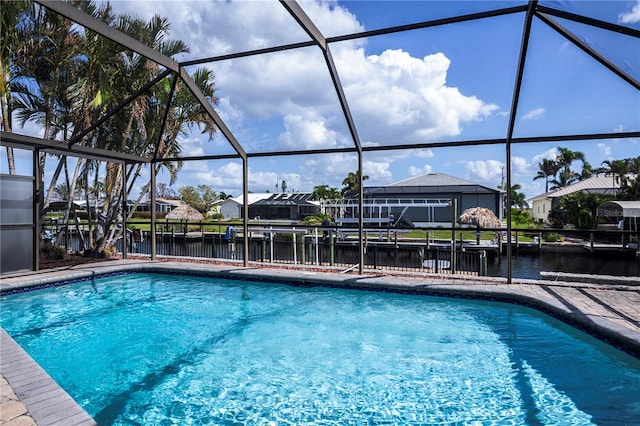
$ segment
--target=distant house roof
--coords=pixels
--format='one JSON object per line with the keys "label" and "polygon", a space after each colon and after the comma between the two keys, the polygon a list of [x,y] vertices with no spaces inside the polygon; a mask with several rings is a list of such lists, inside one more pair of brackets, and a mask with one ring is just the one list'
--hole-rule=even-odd
{"label": "distant house roof", "polygon": [[[178,199],[172,199],[160,198],[156,198],[156,203],[167,204],[177,207],[183,205],[182,201]],[[149,202],[150,204],[150,199]]]}
{"label": "distant house roof", "polygon": [[614,194],[620,188],[620,184],[614,180],[612,176],[599,175],[595,175],[571,185],[552,191],[544,193],[530,199],[530,201],[541,199],[551,199],[564,196],[581,191],[589,193]]}
{"label": "distant house roof", "polygon": [[[271,197],[274,194],[270,193],[248,193],[248,204],[250,205],[254,203],[263,199]],[[234,202],[239,205],[243,205],[244,201],[243,195],[238,195],[240,196],[235,197],[225,200],[225,203],[230,202]]]}
{"label": "distant house roof", "polygon": [[483,185],[456,177],[441,173],[428,173],[422,175],[416,176],[406,179],[381,187],[374,187],[364,188],[364,193],[385,193],[408,192],[453,192],[464,192],[469,191],[477,193],[479,189],[483,192],[501,193],[500,189],[487,187]]}
{"label": "distant house roof", "polygon": [[[183,205],[182,201],[178,199],[177,199],[156,198],[156,204],[167,205],[169,205],[175,208],[180,206]],[[151,205],[151,199],[146,199],[148,200],[142,201],[138,204],[140,205]]]}
{"label": "distant house roof", "polygon": [[265,205],[274,206],[285,206],[308,205],[319,205],[319,202],[311,199],[313,195],[310,193],[285,193],[281,194],[272,194],[269,198],[265,198],[250,204],[253,206],[267,206]]}

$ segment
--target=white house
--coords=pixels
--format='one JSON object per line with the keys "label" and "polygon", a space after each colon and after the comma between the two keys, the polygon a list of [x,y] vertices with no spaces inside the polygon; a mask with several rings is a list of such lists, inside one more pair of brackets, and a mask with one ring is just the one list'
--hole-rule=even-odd
{"label": "white house", "polygon": [[[219,206],[219,210],[222,215],[224,219],[233,219],[242,217],[242,210],[244,203],[244,199],[243,195],[241,195],[236,197],[227,199],[222,202]],[[248,203],[249,205],[255,202],[271,197],[274,194],[270,193],[248,193]]]}

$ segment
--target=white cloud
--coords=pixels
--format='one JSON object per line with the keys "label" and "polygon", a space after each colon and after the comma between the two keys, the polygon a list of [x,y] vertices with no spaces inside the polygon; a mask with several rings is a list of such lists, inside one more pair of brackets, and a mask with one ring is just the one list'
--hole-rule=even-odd
{"label": "white cloud", "polygon": [[274,1],[214,1],[182,0],[180,1],[116,1],[111,4],[119,12],[125,12],[148,20],[156,14],[168,18],[171,24],[171,37],[183,40],[192,52],[176,59],[183,60],[190,58],[205,58],[242,50],[252,50],[276,45],[309,40],[309,38],[282,5]]}
{"label": "white cloud", "polygon": [[433,158],[434,154],[433,150],[429,149],[418,149],[416,150],[412,150],[411,154],[416,157],[423,158]]}
{"label": "white cloud", "polygon": [[[373,141],[384,143],[421,141],[460,134],[464,122],[483,119],[496,111],[498,106],[485,103],[474,96],[465,96],[456,88],[445,85],[450,61],[442,52],[417,58],[400,49],[387,50],[378,55],[365,55],[364,40],[337,43],[331,46],[349,102],[364,144]],[[331,146],[348,144],[350,139],[321,51],[315,47],[300,49],[214,63],[206,65],[214,71],[219,103],[217,107],[224,119],[233,123],[232,132],[241,134],[245,126],[267,124],[272,127],[268,136],[272,142],[278,140],[285,148],[295,144],[298,149],[317,147],[321,141],[332,141]],[[192,49],[189,58],[205,58],[227,53],[308,40],[308,36],[279,2],[247,1],[182,1],[146,2],[114,2],[117,11],[132,13],[147,19],[156,14],[168,17],[172,25],[171,37],[182,39]],[[354,15],[334,1],[306,1],[301,4],[305,11],[325,34],[332,35],[365,30]],[[259,144],[243,133],[242,144]],[[310,118],[308,110],[313,110],[316,116]]]}
{"label": "white cloud", "polygon": [[365,56],[363,48],[342,48],[334,55],[351,109],[359,127],[363,140],[389,144],[425,141],[447,136],[455,136],[461,132],[461,123],[468,121],[479,120],[492,114],[498,107],[492,104],[487,104],[473,96],[463,96],[456,87],[446,87],[446,78],[450,60],[442,53],[435,53],[419,59],[400,49],[387,50],[378,55]]}
{"label": "white cloud", "polygon": [[610,146],[603,142],[597,144],[598,150],[601,155],[607,160],[611,160],[613,159],[612,154],[612,150]]}
{"label": "white cloud", "polygon": [[541,117],[546,111],[545,108],[540,107],[542,108],[537,108],[530,111],[525,114],[521,117],[524,120],[528,120],[537,119]]}
{"label": "white cloud", "polygon": [[[238,162],[231,161],[224,163],[217,161],[189,161],[184,163],[183,167],[179,173],[177,183],[172,187],[176,190],[182,186],[196,186],[202,184],[208,185],[214,188],[218,192],[222,191],[228,194],[237,195],[241,193],[242,189],[242,165]],[[164,176],[158,178],[158,181],[168,181],[169,177],[165,172]]]}
{"label": "white cloud", "polygon": [[241,123],[244,119],[243,112],[239,109],[231,104],[229,98],[225,96],[217,99],[216,111],[218,112],[220,116],[227,124],[236,123]]}
{"label": "white cloud", "polygon": [[432,171],[432,166],[427,164],[422,167],[420,167],[410,166],[408,171],[410,176],[417,176],[429,173],[433,172]]}
{"label": "white cloud", "polygon": [[621,23],[627,24],[640,22],[640,0],[637,0],[630,11],[622,13],[618,16],[618,21]]}
{"label": "white cloud", "polygon": [[304,0],[299,2],[305,12],[311,19],[325,36],[330,36],[363,31],[366,29],[357,21],[356,16],[343,7],[339,5],[336,0],[332,0],[310,1]]}
{"label": "white cloud", "polygon": [[390,169],[390,162],[376,161],[363,161],[363,174],[370,177],[366,182],[365,180],[365,185],[379,185],[389,183],[392,176]]}
{"label": "white cloud", "polygon": [[511,162],[512,168],[512,175],[518,176],[527,175],[531,175],[532,165],[525,158],[517,156],[512,156]]}
{"label": "white cloud", "polygon": [[492,182],[499,181],[502,175],[502,168],[505,164],[503,162],[495,160],[479,160],[477,161],[469,161],[463,162],[464,166],[471,174],[473,179],[477,179],[484,182]]}
{"label": "white cloud", "polygon": [[541,163],[543,159],[555,160],[555,159],[559,153],[557,149],[555,147],[533,157],[532,162],[535,164]]}
{"label": "white cloud", "polygon": [[341,137],[338,133],[326,127],[326,120],[322,117],[316,115],[309,111],[307,114],[289,114],[284,117],[285,132],[279,136],[279,140],[285,148],[294,149],[300,149],[301,145],[307,148],[325,148],[337,146],[337,140]]}

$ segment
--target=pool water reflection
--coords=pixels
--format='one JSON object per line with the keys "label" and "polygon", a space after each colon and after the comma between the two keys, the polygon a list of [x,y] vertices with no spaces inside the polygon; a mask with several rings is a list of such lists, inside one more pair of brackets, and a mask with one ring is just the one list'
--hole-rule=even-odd
{"label": "pool water reflection", "polygon": [[305,288],[276,284],[157,274],[131,274],[2,297],[2,326],[101,424],[270,424],[351,424],[374,423],[409,424],[459,423],[500,424],[633,424],[640,416],[640,361],[535,310],[503,303],[324,288]]}

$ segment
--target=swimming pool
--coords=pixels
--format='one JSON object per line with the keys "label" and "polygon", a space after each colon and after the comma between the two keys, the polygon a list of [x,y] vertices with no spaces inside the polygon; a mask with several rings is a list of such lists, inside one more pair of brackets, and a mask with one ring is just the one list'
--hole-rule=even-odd
{"label": "swimming pool", "polygon": [[502,303],[317,287],[307,288],[268,283],[158,274],[128,274],[2,297],[2,326],[101,424],[357,424],[368,423],[413,424],[635,424],[640,417],[640,361],[533,309]]}

